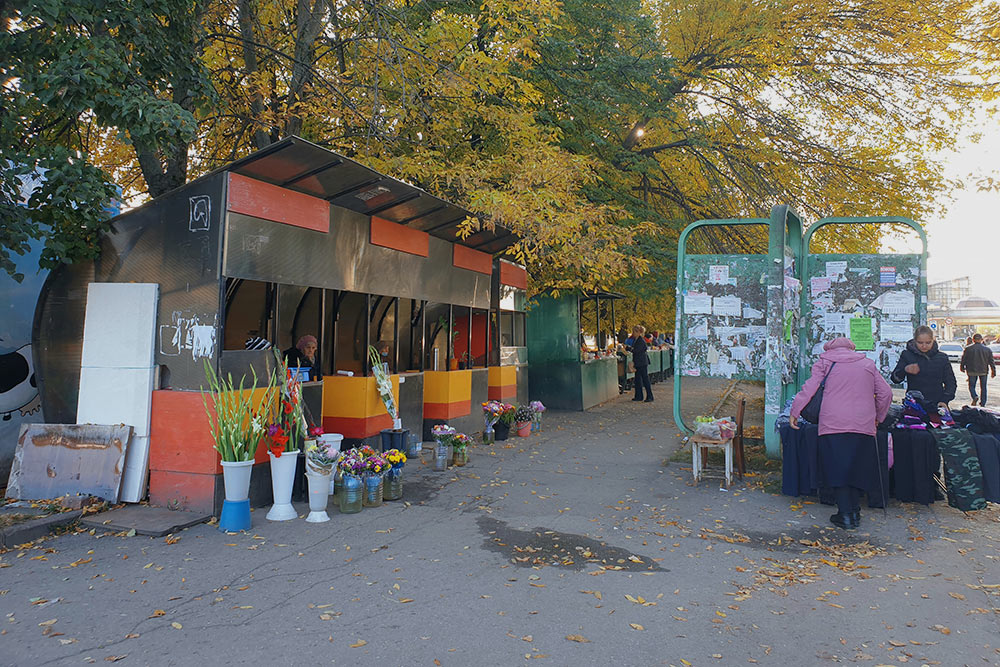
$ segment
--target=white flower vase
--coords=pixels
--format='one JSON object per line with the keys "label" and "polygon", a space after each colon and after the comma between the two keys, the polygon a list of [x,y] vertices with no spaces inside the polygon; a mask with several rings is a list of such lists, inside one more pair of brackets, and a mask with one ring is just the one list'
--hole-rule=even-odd
{"label": "white flower vase", "polygon": [[268,452],[270,458],[272,489],[274,503],[266,516],[267,520],[278,521],[285,521],[297,518],[297,513],[291,502],[291,495],[298,455],[297,451],[283,452],[280,457],[275,457],[273,453]]}
{"label": "white flower vase", "polygon": [[330,520],[326,510],[329,499],[329,493],[331,477],[331,473],[321,473],[311,470],[306,473],[308,483],[309,497],[309,506],[310,512],[306,518],[306,522],[315,523],[326,522]]}
{"label": "white flower vase", "polygon": [[249,501],[249,486],[254,460],[235,462],[222,462],[225,492],[225,499],[219,519],[219,530],[225,532],[234,532],[250,529],[252,524]]}

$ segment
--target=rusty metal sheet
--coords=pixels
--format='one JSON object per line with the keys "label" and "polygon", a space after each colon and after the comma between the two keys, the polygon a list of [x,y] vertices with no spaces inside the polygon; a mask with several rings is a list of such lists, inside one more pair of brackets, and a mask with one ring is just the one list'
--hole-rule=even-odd
{"label": "rusty metal sheet", "polygon": [[25,424],[20,431],[6,494],[8,498],[31,499],[53,498],[70,493],[87,494],[113,502],[118,502],[126,452],[133,430],[129,425],[91,425]]}

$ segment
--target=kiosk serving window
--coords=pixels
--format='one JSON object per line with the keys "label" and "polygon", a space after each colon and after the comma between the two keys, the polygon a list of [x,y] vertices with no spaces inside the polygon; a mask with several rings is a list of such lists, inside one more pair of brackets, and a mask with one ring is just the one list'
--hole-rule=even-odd
{"label": "kiosk serving window", "polygon": [[225,304],[225,317],[223,341],[223,350],[244,350],[246,341],[250,337],[260,337],[272,341],[272,325],[276,285],[264,282],[231,278],[226,281]]}

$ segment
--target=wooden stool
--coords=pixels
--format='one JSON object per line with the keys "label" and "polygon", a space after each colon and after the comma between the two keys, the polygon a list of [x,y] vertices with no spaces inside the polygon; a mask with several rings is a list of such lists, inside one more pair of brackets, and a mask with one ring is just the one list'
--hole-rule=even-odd
{"label": "wooden stool", "polygon": [[725,457],[725,477],[727,489],[731,485],[733,473],[733,439],[717,440],[708,438],[694,434],[690,440],[692,451],[692,465],[694,480],[696,484],[700,481],[704,467],[702,459],[702,450],[713,448],[723,449]]}

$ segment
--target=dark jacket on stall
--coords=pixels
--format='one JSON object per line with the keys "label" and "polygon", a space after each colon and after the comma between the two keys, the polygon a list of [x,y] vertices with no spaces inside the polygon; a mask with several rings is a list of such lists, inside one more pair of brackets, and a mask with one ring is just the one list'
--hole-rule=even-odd
{"label": "dark jacket on stall", "polygon": [[647,352],[647,344],[643,337],[639,336],[634,342],[632,346],[633,364],[638,368],[648,366],[650,362]]}
{"label": "dark jacket on stall", "polygon": [[989,374],[991,370],[995,373],[995,365],[991,349],[982,343],[974,343],[964,348],[959,369],[971,376],[980,376]]}
{"label": "dark jacket on stall", "polygon": [[[947,403],[955,399],[957,384],[952,367],[947,355],[939,350],[935,340],[927,354],[920,352],[916,346],[915,340],[911,339],[902,353],[897,364],[890,377],[893,383],[901,383],[905,378],[908,391],[920,391],[928,402],[939,403]],[[917,364],[921,371],[915,375],[907,374],[904,369],[909,364]]]}

